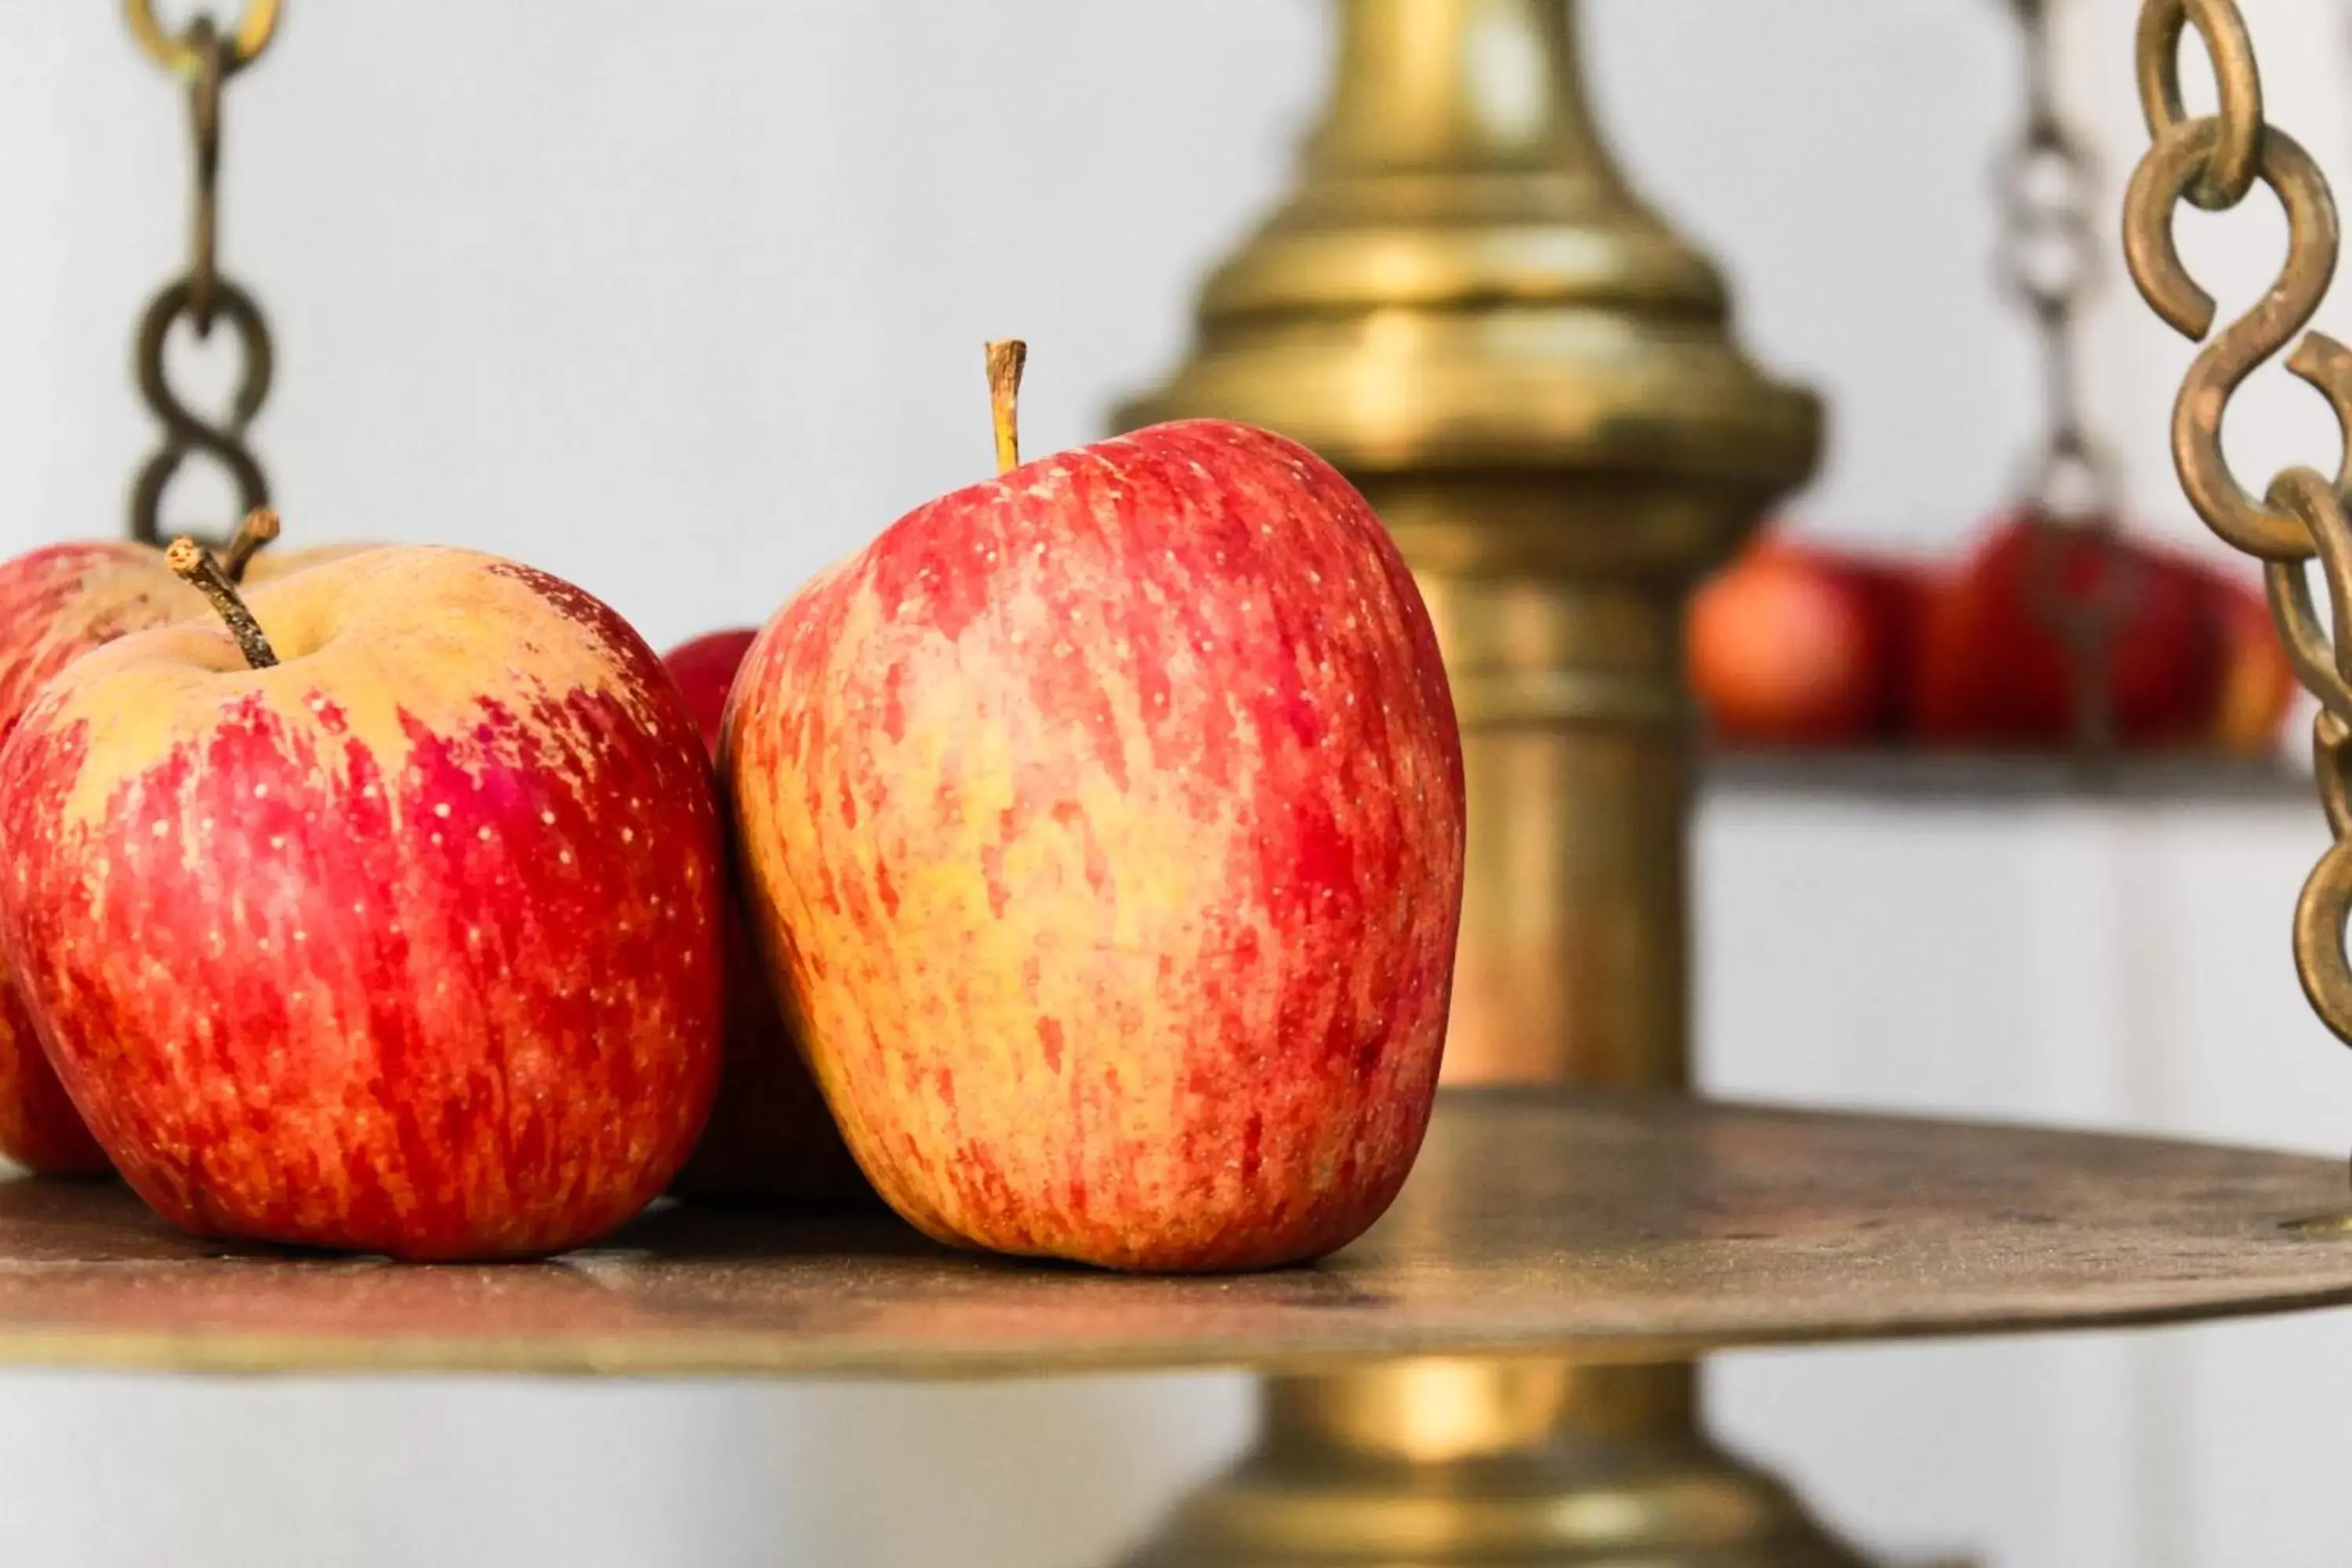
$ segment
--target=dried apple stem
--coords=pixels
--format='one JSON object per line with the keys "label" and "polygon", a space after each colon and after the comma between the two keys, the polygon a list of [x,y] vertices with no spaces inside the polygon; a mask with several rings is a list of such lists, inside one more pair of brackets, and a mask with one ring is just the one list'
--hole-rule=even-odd
{"label": "dried apple stem", "polygon": [[172,571],[205,595],[228,626],[248,664],[256,669],[272,668],[279,662],[257,620],[213,557],[191,538],[184,536],[174,540],[166,552],[166,562]]}
{"label": "dried apple stem", "polygon": [[254,508],[242,521],[228,544],[220,562],[221,571],[230,584],[240,584],[250,562],[261,548],[278,538],[280,531],[280,518],[273,508]]}
{"label": "dried apple stem", "polygon": [[985,344],[998,473],[1002,475],[1019,466],[1018,416],[1018,396],[1026,358],[1026,343],[1020,340],[999,340]]}

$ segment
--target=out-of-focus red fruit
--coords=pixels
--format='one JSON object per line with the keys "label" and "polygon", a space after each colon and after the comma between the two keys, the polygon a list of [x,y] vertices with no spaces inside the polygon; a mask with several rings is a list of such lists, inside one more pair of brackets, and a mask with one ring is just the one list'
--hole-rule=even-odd
{"label": "out-of-focus red fruit", "polygon": [[1922,591],[1919,574],[1908,566],[1842,555],[1767,538],[1699,590],[1693,604],[1689,644],[1693,682],[1717,740],[1737,745],[1847,745],[1894,733],[1903,726],[1900,704]]}
{"label": "out-of-focus red fruit", "polygon": [[2277,749],[2296,688],[2296,676],[2273,622],[2265,595],[2259,586],[2215,572],[2210,588],[2219,603],[2224,643],[2223,668],[2210,739],[2221,751],[2241,755],[2264,755]]}
{"label": "out-of-focus red fruit", "polygon": [[1871,728],[1874,738],[1888,740],[1907,736],[1913,724],[1909,702],[1925,607],[1932,579],[1932,570],[1923,563],[1845,555],[1823,556],[1826,568],[1850,584],[1865,608],[1871,627],[1873,678],[1876,694]]}
{"label": "out-of-focus red fruit", "polygon": [[1913,703],[1916,729],[1928,743],[2003,746],[2061,746],[2075,734],[2077,671],[2069,647],[2039,603],[2044,549],[2054,550],[2057,587],[2085,604],[2112,592],[2117,605],[2107,660],[2109,708],[2120,744],[2141,748],[2206,742],[2222,682],[2225,640],[2220,600],[2200,566],[2133,541],[2039,540],[2032,520],[2016,514],[2000,521],[1955,573],[1929,592],[1922,620]]}

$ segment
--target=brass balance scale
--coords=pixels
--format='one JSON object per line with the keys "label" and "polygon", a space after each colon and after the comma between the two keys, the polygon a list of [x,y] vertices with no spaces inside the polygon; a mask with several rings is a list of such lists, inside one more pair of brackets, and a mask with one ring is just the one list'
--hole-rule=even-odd
{"label": "brass balance scale", "polygon": [[[1697,1355],[1728,1347],[2172,1321],[2352,1302],[2344,1172],[2333,1162],[2142,1140],[1719,1106],[1689,1095],[1685,855],[1695,752],[1680,648],[1686,593],[1816,461],[1822,416],[1814,398],[1760,374],[1731,342],[1718,275],[1626,191],[1584,106],[1572,0],[1339,0],[1339,69],[1296,195],[1207,285],[1194,358],[1120,422],[1214,412],[1297,435],[1349,471],[1402,542],[1441,628],[1465,737],[1473,834],[1446,1095],[1406,1194],[1370,1237],[1318,1268],[1230,1280],[1165,1280],[1013,1269],[938,1251],[894,1226],[656,1211],[605,1247],[540,1266],[417,1269],[216,1246],[165,1231],[121,1190],[27,1182],[0,1185],[0,1359],[180,1370],[952,1377],[1240,1366],[1266,1371],[1259,1445],[1129,1560],[1138,1565],[1634,1564],[1665,1568],[1823,1568],[1864,1563],[1780,1485],[1712,1447],[1699,1423]],[[2228,476],[2216,435],[2229,393],[2309,319],[2336,268],[2337,236],[2326,185],[2296,144],[2264,122],[2252,47],[2231,0],[2146,0],[2138,69],[2155,145],[2131,185],[2126,247],[2135,279],[2167,321],[2202,340],[2213,312],[2170,248],[2176,205],[2228,208],[2267,182],[2285,203],[2294,236],[2284,277],[2252,315],[2212,338],[2180,397],[2174,442],[2189,499],[2224,539],[2266,562],[2273,605],[2300,674],[2323,702],[2315,755],[2336,838],[2297,907],[2294,949],[2315,1009],[2352,1040],[2352,519],[2331,480],[2294,468],[2256,500]],[[200,447],[226,463],[248,505],[267,489],[241,438],[268,384],[261,315],[214,267],[210,217],[222,83],[266,46],[278,7],[257,0],[232,33],[167,36],[130,0],[142,43],[191,83],[199,157],[194,264],[152,307],[140,337],[141,382],[166,435],[134,492],[133,530],[149,538],[171,473]],[[161,337],[182,317],[230,320],[247,351],[247,375],[226,426],[190,416],[163,380]],[[2287,362],[2352,420],[2352,353],[2315,334]],[[2184,114],[2176,62],[2193,24],[2221,82],[2215,116]],[[1487,102],[1470,54],[1504,51],[1543,85],[1533,104]],[[2316,554],[2335,608],[2324,622],[2302,568]]]}

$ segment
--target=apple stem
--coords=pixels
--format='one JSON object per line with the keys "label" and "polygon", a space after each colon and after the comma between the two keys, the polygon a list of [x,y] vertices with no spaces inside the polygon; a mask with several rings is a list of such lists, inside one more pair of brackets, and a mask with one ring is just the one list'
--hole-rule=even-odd
{"label": "apple stem", "polygon": [[1027,352],[1025,342],[1020,340],[999,340],[985,344],[998,473],[1003,475],[1020,465],[1017,403]]}
{"label": "apple stem", "polygon": [[171,570],[206,596],[230,629],[248,664],[257,670],[276,666],[279,661],[257,622],[214,558],[193,539],[184,536],[174,540],[166,552],[166,562]]}
{"label": "apple stem", "polygon": [[220,563],[221,569],[229,584],[241,584],[249,563],[261,548],[278,538],[280,531],[280,519],[276,510],[258,506],[249,511],[242,521],[227,545]]}

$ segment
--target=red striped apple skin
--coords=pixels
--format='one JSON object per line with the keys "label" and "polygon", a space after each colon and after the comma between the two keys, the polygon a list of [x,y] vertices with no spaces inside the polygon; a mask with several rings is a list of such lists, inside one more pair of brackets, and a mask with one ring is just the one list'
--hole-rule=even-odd
{"label": "red striped apple skin", "polygon": [[[123,542],[77,542],[44,547],[0,563],[0,744],[43,686],[80,656],[123,635],[209,613],[203,597],[171,574],[159,549]],[[99,1173],[110,1166],[43,1055],[5,960],[0,960],[0,1156],[44,1173]],[[297,570],[327,553],[266,552],[252,563],[256,579]]]}
{"label": "red striped apple skin", "polygon": [[543,574],[467,551],[374,550],[255,590],[248,600],[284,662],[250,670],[218,622],[191,622],[124,637],[76,661],[35,700],[0,755],[0,932],[52,1063],[97,1139],[131,1184],[167,1218],[193,1231],[437,1259],[538,1254],[588,1241],[634,1215],[670,1180],[702,1126],[718,1071],[721,866],[718,826],[701,744],[677,689],[651,651],[607,607]]}
{"label": "red striped apple skin", "polygon": [[41,1050],[36,1031],[14,983],[0,986],[0,1148],[12,1162],[37,1173],[61,1175],[95,1175],[110,1172],[111,1164],[90,1134]]}
{"label": "red striped apple skin", "polygon": [[1270,433],[1193,420],[1047,458],[923,506],[801,593],[764,630],[734,686],[724,750],[757,923],[814,1070],[861,1167],[904,1217],[943,1242],[1138,1270],[1195,1271],[1266,1267],[1323,1255],[1360,1235],[1391,1203],[1418,1152],[1439,1072],[1460,908],[1464,805],[1459,735],[1432,625],[1403,563],[1364,500],[1314,454]]}
{"label": "red striped apple skin", "polygon": [[[48,546],[0,564],[0,743],[5,740],[37,691],[75,658],[128,631],[163,625],[203,612],[202,597],[170,574],[155,550],[125,542],[92,542]],[[0,961],[0,1154],[32,1170],[50,1173],[96,1173],[110,1166],[42,1054],[12,975]]]}

